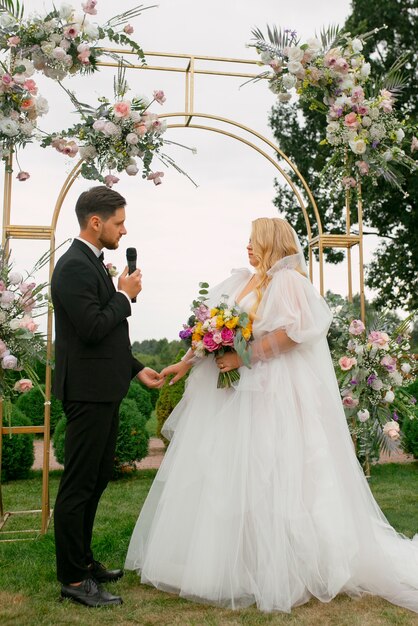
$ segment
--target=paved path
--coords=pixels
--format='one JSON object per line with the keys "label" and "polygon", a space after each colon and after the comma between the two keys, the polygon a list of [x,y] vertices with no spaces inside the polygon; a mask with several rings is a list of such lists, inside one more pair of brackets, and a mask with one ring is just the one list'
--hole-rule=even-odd
{"label": "paved path", "polygon": [[[138,469],[158,469],[163,458],[165,449],[164,444],[159,438],[152,437],[149,441],[149,455],[136,464]],[[34,443],[35,459],[32,469],[41,469],[43,460],[43,441],[40,439],[36,439]],[[53,470],[61,469],[64,467],[56,461],[53,450],[52,444],[51,443],[50,452],[50,469]]]}
{"label": "paved path", "polygon": [[[149,441],[149,455],[136,464],[138,469],[158,469],[162,461],[165,450],[164,444],[159,438],[151,437]],[[390,455],[384,454],[381,455],[380,463],[407,463],[415,461],[413,457],[402,452]],[[33,469],[41,469],[43,457],[43,440],[37,439],[34,444],[35,448],[35,460],[33,465]],[[50,454],[50,470],[62,469],[63,466],[56,461],[53,450],[51,443]]]}

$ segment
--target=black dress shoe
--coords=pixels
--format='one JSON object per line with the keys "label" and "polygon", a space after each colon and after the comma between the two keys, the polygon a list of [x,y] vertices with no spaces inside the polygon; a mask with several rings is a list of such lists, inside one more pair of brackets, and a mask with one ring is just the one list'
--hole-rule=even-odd
{"label": "black dress shoe", "polygon": [[90,576],[99,583],[104,583],[113,582],[119,580],[124,574],[122,569],[109,570],[101,563],[97,561],[94,561],[89,569]]}
{"label": "black dress shoe", "polygon": [[98,607],[112,605],[119,605],[123,602],[121,596],[115,596],[104,590],[91,578],[88,578],[79,585],[62,585],[61,590],[61,599],[67,598],[74,602],[90,607]]}

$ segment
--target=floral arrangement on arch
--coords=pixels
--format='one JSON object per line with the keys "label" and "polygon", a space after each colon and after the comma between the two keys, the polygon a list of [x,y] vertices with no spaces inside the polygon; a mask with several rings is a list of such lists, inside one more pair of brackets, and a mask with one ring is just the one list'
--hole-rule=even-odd
{"label": "floral arrangement on arch", "polygon": [[281,103],[289,102],[294,92],[313,109],[323,112],[327,119],[326,137],[320,143],[332,146],[333,154],[327,166],[333,179],[338,172],[344,188],[350,189],[363,179],[368,179],[376,185],[379,175],[401,189],[403,177],[398,165],[410,169],[415,168],[415,161],[409,154],[418,149],[418,140],[413,134],[414,128],[406,119],[400,120],[395,110],[396,97],[404,86],[405,80],[400,71],[406,59],[400,59],[382,80],[372,81],[370,74],[371,66],[362,53],[364,43],[375,31],[354,37],[333,27],[321,32],[320,38],[312,37],[302,44],[294,31],[288,29],[282,32],[276,28],[268,29],[268,42],[259,28],[252,31],[254,42],[248,45],[255,47],[260,56],[261,64],[269,65],[269,70],[259,75],[257,79],[267,78],[271,89]]}
{"label": "floral arrangement on arch", "polygon": [[[68,92],[82,120],[70,128],[59,133],[46,136],[42,141],[41,146],[52,146],[59,152],[72,158],[78,154],[84,161],[81,168],[81,173],[84,178],[98,180],[111,187],[120,180],[116,174],[124,171],[131,176],[137,175],[141,168],[143,177],[153,181],[156,185],[160,184],[164,172],[151,172],[151,163],[154,155],[159,154],[163,144],[162,135],[166,129],[166,123],[158,118],[157,114],[149,112],[150,106],[155,102],[162,105],[166,99],[163,91],[154,91],[152,102],[138,97],[128,99],[126,95],[129,88],[125,79],[125,68],[120,64],[117,78],[114,83],[115,98],[113,102],[104,97],[99,99],[100,105],[96,108],[78,102],[73,94]],[[138,159],[143,163],[139,168]]]}
{"label": "floral arrangement on arch", "polygon": [[10,417],[11,401],[17,395],[28,391],[39,382],[33,367],[38,360],[45,361],[45,343],[43,334],[37,332],[38,326],[36,318],[44,313],[48,307],[48,297],[44,292],[45,284],[36,285],[32,277],[46,262],[49,254],[43,256],[36,264],[31,273],[27,272],[25,276],[14,268],[4,251],[0,251],[0,396],[4,401],[5,418]]}
{"label": "floral arrangement on arch", "polygon": [[[381,449],[390,451],[395,448],[401,437],[400,421],[418,418],[415,406],[416,400],[403,387],[413,382],[418,370],[418,364],[410,352],[409,329],[413,314],[405,320],[390,334],[378,328],[381,324],[376,324],[374,329],[367,329],[361,320],[353,319],[350,323],[344,341],[336,352],[335,365],[341,391],[342,400],[352,433],[357,440],[359,457],[377,461]],[[341,348],[344,352],[341,357]]]}

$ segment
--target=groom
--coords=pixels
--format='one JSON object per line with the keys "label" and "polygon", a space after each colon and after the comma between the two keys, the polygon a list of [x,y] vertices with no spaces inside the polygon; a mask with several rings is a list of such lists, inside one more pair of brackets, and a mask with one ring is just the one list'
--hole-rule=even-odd
{"label": "groom", "polygon": [[131,301],[141,290],[141,274],[138,269],[129,276],[127,267],[120,276],[116,290],[104,264],[102,249],[116,249],[122,236],[126,234],[125,223],[125,199],[118,193],[104,186],[98,186],[80,194],[75,210],[80,227],[80,234],[57,263],[52,277],[51,288],[55,319],[55,370],[53,392],[62,402],[67,421],[65,444],[65,465],[55,505],[54,518],[57,566],[57,576],[62,585],[61,596],[87,606],[122,604],[122,599],[105,591],[99,583],[115,581],[123,575],[123,570],[109,570],[94,559],[91,547],[93,524],[99,500],[112,474],[118,426],[120,402],[127,393],[131,378],[136,377],[149,387],[159,387],[162,383],[160,375],[135,359],[131,351],[127,318],[131,315]]}

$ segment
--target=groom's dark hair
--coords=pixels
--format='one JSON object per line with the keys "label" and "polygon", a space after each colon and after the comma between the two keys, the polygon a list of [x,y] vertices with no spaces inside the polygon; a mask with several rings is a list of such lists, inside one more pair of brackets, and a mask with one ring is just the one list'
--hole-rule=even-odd
{"label": "groom's dark hair", "polygon": [[124,197],[117,192],[103,185],[94,187],[82,193],[79,197],[76,204],[75,210],[80,227],[83,229],[87,226],[88,220],[91,215],[97,215],[105,221],[114,214],[117,209],[125,207],[126,201]]}

